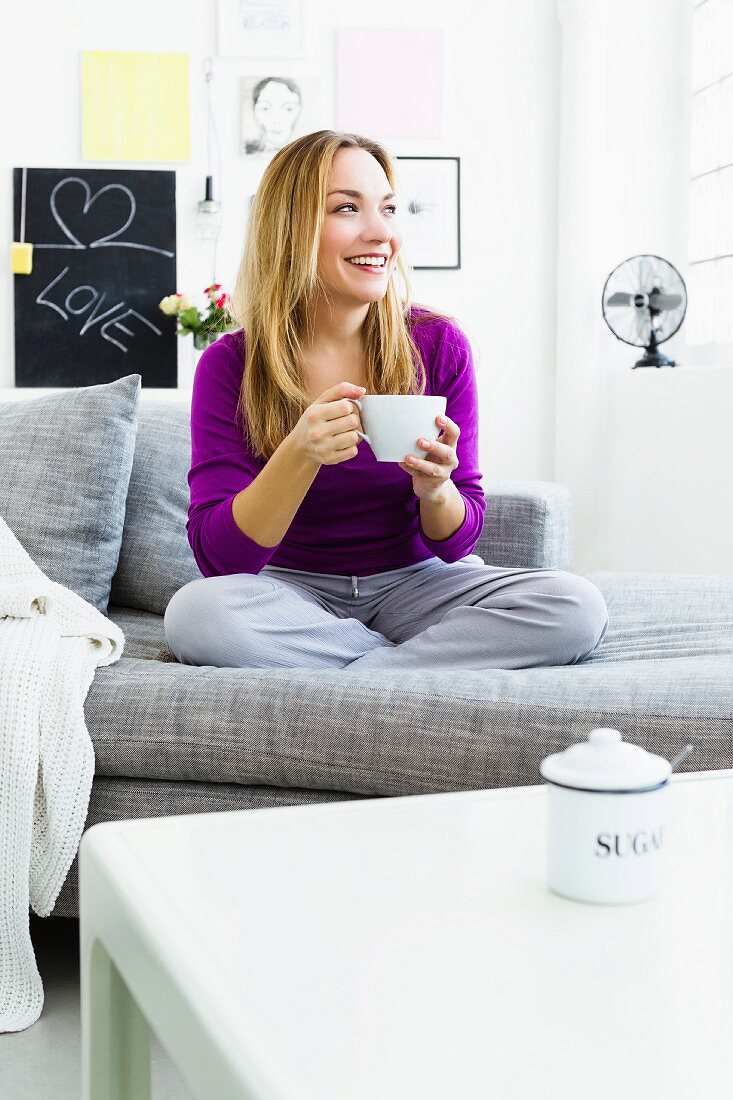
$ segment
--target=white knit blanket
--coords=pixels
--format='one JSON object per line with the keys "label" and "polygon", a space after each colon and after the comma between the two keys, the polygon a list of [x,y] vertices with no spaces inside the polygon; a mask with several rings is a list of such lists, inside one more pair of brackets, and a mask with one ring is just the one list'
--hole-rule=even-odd
{"label": "white knit blanket", "polygon": [[115,663],[123,653],[123,631],[79,595],[48,578],[34,562],[0,516],[0,1032],[21,1031],[37,1020],[43,1007],[43,988],[30,938],[29,904],[40,917],[50,915],[79,845],[87,813],[94,768],[94,752],[84,719],[83,706],[97,666]]}

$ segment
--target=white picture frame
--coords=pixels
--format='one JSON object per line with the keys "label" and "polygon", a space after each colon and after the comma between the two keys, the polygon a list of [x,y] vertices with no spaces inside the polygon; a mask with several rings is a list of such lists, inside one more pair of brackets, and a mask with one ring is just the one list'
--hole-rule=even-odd
{"label": "white picture frame", "polygon": [[405,250],[414,270],[461,269],[460,212],[460,158],[453,156],[397,156],[399,183],[398,191],[401,208],[400,224],[404,234]]}
{"label": "white picture frame", "polygon": [[322,84],[319,77],[286,76],[281,70],[287,66],[276,66],[268,75],[254,74],[241,75],[239,79],[239,155],[247,159],[258,158],[270,158],[282,147],[298,137],[318,129],[324,114],[321,108]]}
{"label": "white picture frame", "polygon": [[299,58],[305,56],[305,36],[304,32],[305,0],[217,0],[217,55],[224,57],[272,59],[277,58]]}

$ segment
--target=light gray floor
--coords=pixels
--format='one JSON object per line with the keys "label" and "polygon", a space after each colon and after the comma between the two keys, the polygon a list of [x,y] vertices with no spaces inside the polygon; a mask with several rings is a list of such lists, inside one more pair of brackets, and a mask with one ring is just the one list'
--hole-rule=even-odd
{"label": "light gray floor", "polygon": [[[31,913],[31,934],[44,989],[44,1008],[37,1022],[20,1033],[0,1034],[0,1097],[4,1100],[80,1100],[80,1041],[78,920],[51,916],[43,920]],[[192,1095],[156,1039],[152,1035],[151,1050],[152,1093],[154,1100],[192,1100]]]}

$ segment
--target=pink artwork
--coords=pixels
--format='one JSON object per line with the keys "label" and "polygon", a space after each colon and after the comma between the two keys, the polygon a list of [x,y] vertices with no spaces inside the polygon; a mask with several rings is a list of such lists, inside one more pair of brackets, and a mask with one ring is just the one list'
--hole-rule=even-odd
{"label": "pink artwork", "polygon": [[402,138],[429,139],[442,137],[444,32],[439,29],[358,27],[337,29],[337,128],[375,138]]}

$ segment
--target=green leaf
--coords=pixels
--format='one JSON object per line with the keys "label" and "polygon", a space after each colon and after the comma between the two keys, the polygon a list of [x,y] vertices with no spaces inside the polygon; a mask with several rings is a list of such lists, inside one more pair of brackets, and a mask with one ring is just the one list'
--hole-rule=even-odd
{"label": "green leaf", "polygon": [[196,331],[202,327],[202,322],[197,309],[195,307],[192,307],[179,313],[178,318],[180,323],[191,330]]}

